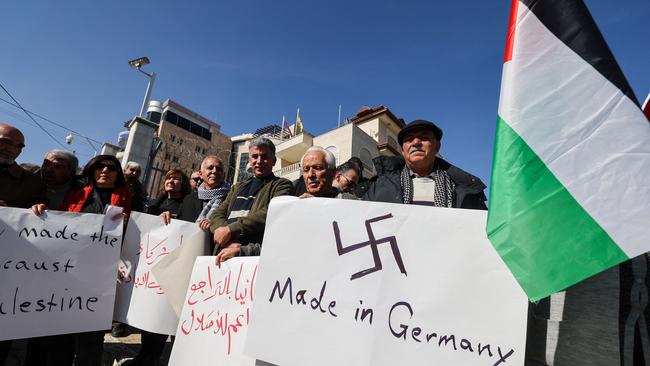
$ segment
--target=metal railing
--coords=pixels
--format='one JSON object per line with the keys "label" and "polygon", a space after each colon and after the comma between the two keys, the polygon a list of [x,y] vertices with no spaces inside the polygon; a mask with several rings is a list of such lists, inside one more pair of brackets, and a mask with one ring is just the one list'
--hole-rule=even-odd
{"label": "metal railing", "polygon": [[274,175],[282,177],[290,174],[300,170],[300,161],[296,163],[292,164],[277,170],[273,171]]}

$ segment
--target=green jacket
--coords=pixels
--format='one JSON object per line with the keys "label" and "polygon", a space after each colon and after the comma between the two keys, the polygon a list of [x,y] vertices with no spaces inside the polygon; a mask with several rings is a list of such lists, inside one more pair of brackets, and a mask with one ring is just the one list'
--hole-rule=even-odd
{"label": "green jacket", "polygon": [[[227,224],[227,220],[230,214],[234,199],[246,184],[250,183],[251,179],[236,183],[225,199],[210,218],[211,221],[210,230],[213,234],[218,227],[229,226],[233,238],[242,243],[242,246],[251,243],[261,244],[264,233],[266,218],[269,204],[272,198],[285,195],[291,195],[293,190],[292,184],[289,180],[277,177],[272,174],[264,179],[263,185],[257,193],[255,200],[248,215],[240,218],[231,224]],[[241,254],[242,255],[256,255],[251,253]]]}

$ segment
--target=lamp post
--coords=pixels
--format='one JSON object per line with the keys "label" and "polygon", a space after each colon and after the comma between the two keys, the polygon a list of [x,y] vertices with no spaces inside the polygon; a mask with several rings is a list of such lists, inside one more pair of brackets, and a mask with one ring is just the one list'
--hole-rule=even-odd
{"label": "lamp post", "polygon": [[[128,159],[131,159],[131,154],[135,151],[134,156],[139,158],[133,159],[141,164],[146,162],[144,169],[144,176],[141,178],[147,191],[151,173],[153,161],[162,144],[159,138],[155,137],[155,127],[148,126],[143,122],[138,124],[137,119],[133,129],[129,134],[129,141],[127,141],[127,147],[125,150],[123,165],[127,163]],[[150,63],[150,60],[146,57],[142,57],[128,61],[130,66],[148,77],[149,79],[146,91],[139,115],[141,119],[146,120],[145,116],[156,76],[155,72],[148,73],[142,70],[141,67]],[[143,133],[146,137],[139,135]],[[135,142],[136,137],[139,141]]]}
{"label": "lamp post", "polygon": [[149,79],[146,91],[139,115],[141,118],[145,118],[146,111],[150,99],[151,93],[155,80],[156,76],[155,72],[148,73],[142,70],[141,67],[150,63],[150,60],[146,57],[140,57],[140,58],[128,61],[129,65],[140,72],[149,77]]}

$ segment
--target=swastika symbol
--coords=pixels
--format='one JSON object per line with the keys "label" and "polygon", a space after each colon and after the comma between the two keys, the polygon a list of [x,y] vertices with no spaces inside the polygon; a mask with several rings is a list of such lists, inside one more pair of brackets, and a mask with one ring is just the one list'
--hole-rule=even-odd
{"label": "swastika symbol", "polygon": [[374,266],[370,268],[363,270],[353,274],[350,279],[354,280],[375,272],[383,269],[378,250],[378,245],[386,243],[390,243],[393,255],[398,266],[401,271],[406,277],[407,273],[403,263],[397,242],[395,236],[389,236],[384,238],[376,239],[371,226],[372,223],[391,218],[393,218],[391,213],[366,220],[365,221],[365,226],[369,240],[344,247],[341,241],[340,230],[336,221],[332,222],[337,249],[339,256],[362,248],[368,246],[370,246],[374,262]]}

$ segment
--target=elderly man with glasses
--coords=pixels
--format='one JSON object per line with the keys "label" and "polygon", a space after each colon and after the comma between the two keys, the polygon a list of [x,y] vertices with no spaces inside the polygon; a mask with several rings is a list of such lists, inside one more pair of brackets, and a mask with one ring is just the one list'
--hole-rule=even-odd
{"label": "elderly man with glasses", "polygon": [[[18,165],[15,160],[20,154],[25,146],[25,140],[22,132],[10,124],[0,123],[0,206],[27,208],[37,203],[45,202],[45,187],[40,178],[36,175],[25,170]],[[11,347],[11,341],[0,341],[0,365],[4,364]]]}

